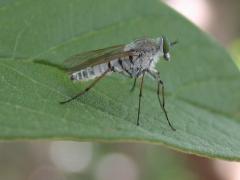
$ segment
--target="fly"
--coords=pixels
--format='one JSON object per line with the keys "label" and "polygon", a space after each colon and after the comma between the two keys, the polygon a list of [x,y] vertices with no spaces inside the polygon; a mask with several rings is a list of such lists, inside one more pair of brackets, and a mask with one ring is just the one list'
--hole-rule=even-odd
{"label": "fly", "polygon": [[[155,67],[161,56],[165,61],[170,61],[170,48],[177,43],[177,41],[171,42],[164,36],[162,36],[155,39],[145,38],[136,40],[128,44],[124,45],[118,45],[97,50],[82,53],[75,55],[64,61],[67,68],[68,73],[72,81],[84,81],[93,80],[91,84],[82,91],[69,99],[65,101],[59,102],[63,104],[67,103],[83,95],[87,92],[103,78],[113,72],[117,72],[130,78],[134,78],[134,82],[131,90],[135,89],[136,82],[140,77],[140,85],[139,98],[137,120],[137,126],[139,124],[141,105],[142,93],[144,81],[145,74],[147,74],[157,81],[157,95],[161,108],[165,115],[167,121],[171,129],[175,132],[175,128],[172,125],[168,117],[165,107],[164,84],[160,77],[160,73]],[[161,90],[162,101],[160,97],[160,92]]]}

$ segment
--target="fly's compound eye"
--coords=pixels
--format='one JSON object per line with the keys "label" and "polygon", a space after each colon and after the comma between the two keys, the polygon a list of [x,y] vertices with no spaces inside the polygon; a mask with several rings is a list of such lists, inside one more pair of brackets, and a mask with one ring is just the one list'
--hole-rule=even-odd
{"label": "fly's compound eye", "polygon": [[166,38],[168,37],[164,36],[162,37],[163,43],[163,53],[164,55],[163,56],[165,60],[170,61],[171,56],[170,55],[170,50],[174,45],[178,43],[178,41],[175,41],[171,42]]}
{"label": "fly's compound eye", "polygon": [[165,60],[169,61],[170,59],[170,52],[169,54],[170,47],[170,43],[168,39],[166,38],[168,37],[163,36],[163,50],[164,56],[163,56]]}

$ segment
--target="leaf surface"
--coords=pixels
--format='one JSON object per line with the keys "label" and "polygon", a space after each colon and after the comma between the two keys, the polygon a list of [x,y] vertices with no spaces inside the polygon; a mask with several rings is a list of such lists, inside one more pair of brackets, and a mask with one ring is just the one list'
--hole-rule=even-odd
{"label": "leaf surface", "polygon": [[[17,1],[6,1],[0,4],[0,129],[0,139],[64,139],[98,141],[132,141],[160,143],[182,151],[210,157],[215,157],[233,160],[240,160],[240,75],[239,71],[226,51],[207,35],[203,33],[181,16],[160,2],[152,0],[147,2],[143,0],[119,0],[86,1],[69,0],[35,1],[27,0]],[[73,102],[61,106],[58,101],[63,101],[84,89],[88,83],[72,83],[64,72],[59,68],[65,59],[77,53],[118,44],[128,43],[137,38],[145,36],[152,37],[157,37],[164,34],[172,40],[177,39],[180,43],[171,50],[172,59],[170,63],[161,61],[156,65],[166,86],[166,106],[170,119],[177,131],[173,132],[169,127],[158,103],[156,92],[156,83],[147,77],[144,85],[140,126],[136,126],[139,88],[133,92],[129,91],[133,81],[118,74],[109,76],[96,85],[89,93]]]}

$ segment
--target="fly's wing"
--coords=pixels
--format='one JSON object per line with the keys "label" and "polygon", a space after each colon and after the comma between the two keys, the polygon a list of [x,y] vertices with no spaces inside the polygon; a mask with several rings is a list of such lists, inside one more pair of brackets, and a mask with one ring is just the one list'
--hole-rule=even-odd
{"label": "fly's wing", "polygon": [[96,50],[95,50],[82,53],[75,55],[64,61],[64,64],[67,69],[68,73],[72,73],[76,71],[97,65],[110,62],[111,61],[118,58],[129,56],[134,56],[134,55],[133,51],[124,51],[124,49],[125,45],[118,45],[110,47]]}

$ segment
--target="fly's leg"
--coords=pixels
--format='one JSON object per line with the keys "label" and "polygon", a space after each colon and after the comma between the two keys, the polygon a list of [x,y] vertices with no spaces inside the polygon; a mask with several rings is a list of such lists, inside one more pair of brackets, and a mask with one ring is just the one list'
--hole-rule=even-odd
{"label": "fly's leg", "polygon": [[64,104],[69,102],[83,95],[87,92],[95,85],[96,85],[96,83],[102,79],[107,73],[111,71],[111,69],[106,70],[101,76],[100,76],[92,82],[89,86],[84,89],[86,90],[84,90],[71,98],[65,101],[60,102],[60,104]]}
{"label": "fly's leg", "polygon": [[[169,125],[173,131],[176,131],[176,129],[174,128],[169,120],[166,109],[165,108],[165,100],[164,96],[165,98],[164,93],[164,85],[162,81],[163,80],[159,80],[158,82],[158,86],[157,93],[159,102],[162,109],[164,113]],[[160,86],[162,87],[161,92],[162,90],[162,97],[163,101],[161,104],[160,93]]]}
{"label": "fly's leg", "polygon": [[141,108],[141,104],[142,92],[144,80],[145,72],[144,70],[142,77],[141,78],[141,82],[139,96],[139,101],[138,110],[137,125],[139,125],[140,112]]}
{"label": "fly's leg", "polygon": [[132,93],[134,91],[136,84],[137,78],[134,78],[134,82],[130,90]]}
{"label": "fly's leg", "polygon": [[142,74],[146,72],[146,70],[142,70],[144,71],[140,70],[143,68],[140,68],[138,73],[137,74],[134,78],[134,82],[132,88],[130,90],[131,92],[134,91],[138,77]]}
{"label": "fly's leg", "polygon": [[[160,74],[157,70],[156,72],[148,70],[147,72],[157,81],[157,94],[160,105],[161,108],[164,113],[170,127],[173,131],[177,131],[176,130],[172,125],[168,117],[167,110],[166,112],[165,105],[165,101],[164,88],[164,84],[162,80],[160,78]],[[160,94],[160,88],[161,86],[162,98],[163,101],[161,101]]]}

